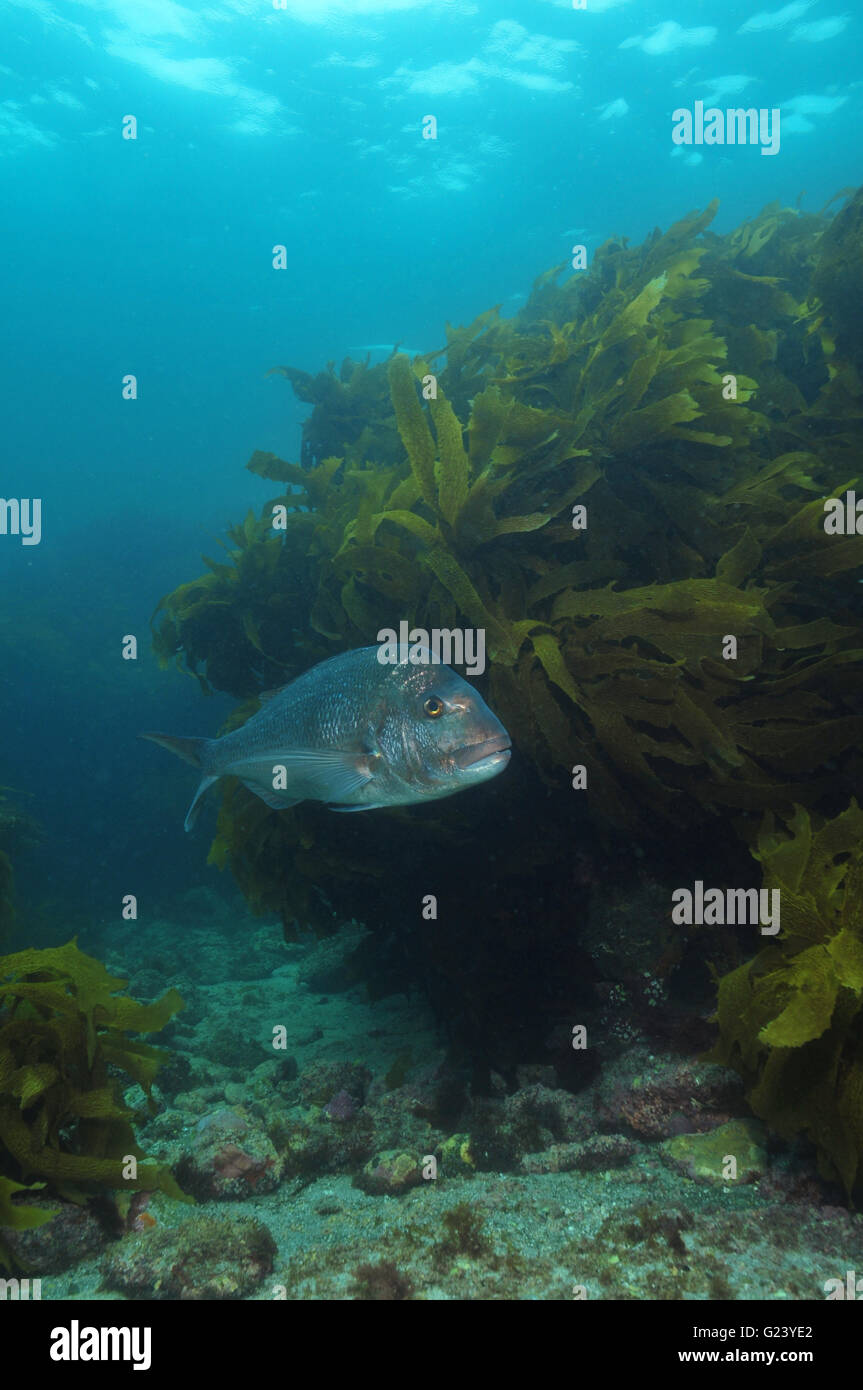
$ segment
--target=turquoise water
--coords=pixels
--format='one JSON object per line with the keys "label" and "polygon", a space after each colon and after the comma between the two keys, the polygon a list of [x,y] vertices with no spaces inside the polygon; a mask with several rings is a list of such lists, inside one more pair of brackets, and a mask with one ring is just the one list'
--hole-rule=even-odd
{"label": "turquoise water", "polygon": [[[269,485],[241,471],[253,447],[296,458],[304,409],[267,370],[282,362],[316,371],[367,344],[440,345],[445,321],[466,322],[493,303],[515,312],[536,276],[581,243],[591,251],[611,234],[637,239],[719,196],[716,230],[728,230],[774,199],[816,210],[854,177],[860,163],[855,18],[835,37],[813,41],[830,6],[814,5],[776,27],[752,29],[751,5],[595,4],[580,13],[562,4],[492,5],[316,4],[139,5],[3,4],[3,260],[7,270],[2,378],[12,408],[6,412],[3,496],[44,498],[43,540],[39,548],[0,547],[3,580],[16,594],[4,628],[16,674],[7,702],[7,782],[30,787],[59,854],[54,870],[74,894],[78,859],[110,830],[142,873],[156,852],[178,888],[196,868],[135,805],[137,774],[124,730],[150,726],[155,699],[168,729],[199,720],[195,690],[119,669],[110,644],[118,628],[143,632],[158,596],[190,574],[226,524],[270,496]],[[788,110],[780,154],[764,158],[756,148],[673,150],[671,112],[722,91],[721,101]],[[139,398],[131,409],[120,388],[127,371],[140,377]],[[421,139],[425,115],[438,114],[438,140]],[[287,246],[287,270],[273,271],[271,247]],[[126,114],[138,119],[137,141],[121,138]],[[36,735],[50,719],[52,738]]]}
{"label": "turquoise water", "polygon": [[[144,728],[213,735],[236,702],[156,663],[150,649],[149,619],[161,596],[196,575],[226,529],[272,497],[273,485],[243,469],[253,448],[297,460],[307,408],[270,369],[284,363],[315,373],[348,355],[374,363],[444,342],[446,322],[465,324],[494,303],[517,315],[536,276],[582,249],[587,263],[610,235],[636,242],[718,197],[714,232],[726,233],[773,201],[811,213],[860,178],[860,16],[820,0],[758,11],[749,3],[522,0],[297,0],[183,5],[166,0],[0,0],[0,260],[4,273],[2,498],[41,500],[39,544],[0,533],[0,679],[4,727],[0,780],[28,821],[14,849],[17,912],[12,947],[60,945],[74,933],[144,1000],[179,986],[190,1011],[165,1039],[183,1058],[147,1144],[181,1169],[192,1131],[209,1116],[242,1149],[222,1112],[245,1108],[239,1124],[267,1173],[252,1205],[279,1245],[272,1276],[296,1297],[404,1297],[353,1274],[370,1231],[393,1238],[396,1264],[409,1261],[396,1235],[413,1218],[429,1249],[440,1243],[441,1213],[396,1206],[383,1177],[351,1188],[369,1145],[309,1140],[302,1182],[280,1181],[289,1125],[328,1123],[321,1107],[375,1104],[375,1151],[425,1153],[423,1130],[384,1099],[402,1083],[459,1092],[454,1100],[421,1101],[448,1134],[470,1087],[474,1058],[448,1050],[448,1011],[418,972],[402,971],[398,938],[371,953],[352,937],[328,975],[310,938],[285,946],[279,921],[250,919],[239,892],[205,863],[216,812],[196,839],[181,832],[193,774],[136,740]],[[628,1286],[604,1282],[596,1250],[644,1249],[624,1228],[608,1227],[580,1277],[575,1254],[659,1170],[656,1152],[568,1154],[563,1170],[628,1175],[571,1203],[549,1150],[593,1140],[596,1076],[565,1082],[534,1055],[492,1081],[481,1131],[524,1213],[522,1232],[506,1228],[486,1161],[453,1158],[450,1206],[469,1199],[472,1168],[489,1190],[488,1247],[463,1232],[403,1276],[426,1297],[563,1298],[581,1279],[596,1297],[674,1297],[647,1257],[634,1260]],[[696,105],[765,112],[752,144],[674,143],[675,112],[696,113]],[[730,1275],[734,1297],[815,1297],[830,1274],[807,1248],[773,1271],[766,1292],[744,1260]],[[297,993],[284,1065],[272,1063],[273,979]],[[58,1296],[88,1296],[103,1279],[99,1236],[84,1275],[58,1270]],[[725,1298],[717,1255],[686,1297]],[[674,1066],[634,1035],[633,1075]],[[664,1166],[665,1209],[694,1202],[674,1166]],[[840,1274],[859,1248],[860,1230],[842,1226],[834,1240]],[[333,1258],[317,1275],[308,1262],[330,1220]],[[203,1185],[201,1199],[221,1215],[239,1195]],[[161,1197],[151,1203],[159,1228],[174,1230],[178,1207]],[[591,860],[574,877],[585,889],[616,871]],[[153,1296],[145,1275],[138,1284],[114,1276],[113,1288],[132,1298]],[[271,1296],[253,1279],[237,1282],[238,1297]],[[715,1100],[724,1123],[739,1118],[740,1101]],[[589,929],[602,936],[602,912],[628,909],[600,901]],[[117,907],[131,893],[140,905],[134,924]],[[499,1240],[523,1241],[507,1270]],[[375,936],[360,895],[351,915]],[[769,1139],[749,1134],[762,1170]],[[635,1128],[638,1147],[670,1138]],[[516,1261],[538,1259],[536,1286]],[[244,1019],[231,1010],[253,981]],[[139,643],[136,661],[122,657],[129,634]],[[532,1138],[514,1138],[524,1111]]]}

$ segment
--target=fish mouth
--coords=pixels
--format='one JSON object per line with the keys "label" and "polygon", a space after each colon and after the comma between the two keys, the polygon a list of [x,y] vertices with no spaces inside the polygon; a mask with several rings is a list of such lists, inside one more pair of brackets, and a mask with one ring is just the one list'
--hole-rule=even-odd
{"label": "fish mouth", "polygon": [[458,750],[455,755],[455,762],[459,768],[479,771],[489,767],[505,765],[509,761],[511,749],[511,741],[505,732],[465,746]]}

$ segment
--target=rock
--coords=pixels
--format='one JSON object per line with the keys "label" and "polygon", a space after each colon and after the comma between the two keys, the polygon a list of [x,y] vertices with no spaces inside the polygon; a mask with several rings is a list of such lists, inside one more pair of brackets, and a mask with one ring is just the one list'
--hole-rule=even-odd
{"label": "rock", "polygon": [[0,1226],[0,1239],[27,1270],[32,1270],[35,1277],[61,1273],[84,1259],[99,1253],[109,1241],[109,1236],[97,1218],[88,1207],[24,1193],[21,1205],[56,1211],[56,1215],[48,1222],[40,1226],[18,1231]]}
{"label": "rock", "polygon": [[505,1171],[517,1169],[524,1155],[544,1152],[554,1145],[570,1144],[589,1138],[596,1128],[590,1104],[583,1094],[578,1096],[559,1088],[549,1088],[538,1082],[533,1082],[503,1099],[475,1099],[472,1105],[470,1117],[471,1147],[479,1169]]}
{"label": "rock", "polygon": [[239,1111],[227,1108],[205,1114],[196,1126],[190,1149],[174,1164],[174,1172],[182,1188],[201,1200],[214,1199],[218,1200],[237,1199],[272,1191],[278,1186],[282,1171],[282,1162],[268,1136]]}
{"label": "rock", "polygon": [[370,934],[367,929],[360,926],[343,928],[337,935],[319,941],[299,966],[297,973],[297,982],[315,993],[330,994],[343,992],[353,987],[363,978],[354,957],[359,948]]}
{"label": "rock", "polygon": [[378,1091],[376,1095],[373,1088],[362,1112],[371,1122],[375,1148],[382,1151],[391,1149],[417,1153],[432,1153],[442,1134],[434,1131],[428,1121],[418,1113],[415,1106],[416,1092],[412,1086],[406,1085],[391,1091]]}
{"label": "rock", "polygon": [[596,1115],[599,1126],[617,1132],[626,1127],[644,1139],[661,1139],[694,1131],[707,1131],[725,1123],[745,1108],[742,1083],[737,1075],[719,1065],[653,1057],[639,1049],[635,1049],[603,1069],[596,1093]]}
{"label": "rock", "polygon": [[207,1058],[232,1070],[240,1070],[247,1075],[262,1062],[272,1057],[272,1038],[264,1036],[263,1029],[252,1028],[251,1032],[248,1012],[234,1011],[209,1020],[205,1029],[199,1030],[199,1045],[205,1049]]}
{"label": "rock", "polygon": [[520,1164],[521,1172],[533,1174],[572,1171],[605,1171],[626,1166],[640,1147],[636,1141],[621,1135],[599,1135],[581,1142],[554,1144],[544,1151],[524,1155]]}
{"label": "rock", "polygon": [[572,1141],[588,1137],[590,1132],[590,1117],[583,1099],[563,1089],[548,1087],[536,1081],[514,1092],[505,1100],[504,1107],[508,1119],[516,1124],[523,1123],[535,1125],[541,1130],[547,1130],[554,1140]]}
{"label": "rock", "polygon": [[[680,1135],[667,1140],[660,1146],[660,1154],[666,1165],[696,1181],[722,1186],[750,1183],[758,1180],[767,1169],[765,1126],[755,1119],[735,1119],[706,1133]],[[728,1160],[734,1158],[737,1172],[730,1175]]]}
{"label": "rock", "polygon": [[397,1150],[385,1150],[375,1155],[354,1179],[354,1185],[371,1195],[399,1195],[422,1182],[422,1173],[417,1157]]}
{"label": "rock", "polygon": [[381,1146],[376,1143],[372,1122],[362,1111],[352,1119],[334,1119],[320,1111],[310,1116],[286,1122],[278,1141],[279,1150],[284,1164],[284,1173],[291,1177],[303,1176],[320,1177],[323,1173],[352,1172]]}
{"label": "rock", "polygon": [[216,1299],[237,1299],[249,1294],[272,1271],[276,1245],[267,1227],[252,1218],[233,1219],[194,1214],[179,1227],[125,1236],[102,1260],[102,1272],[105,1285],[134,1299],[197,1301]]}
{"label": "rock", "polygon": [[319,1061],[302,1070],[297,1083],[297,1092],[302,1102],[323,1106],[327,1105],[339,1092],[347,1092],[358,1106],[364,1102],[368,1086],[372,1078],[372,1072],[366,1067],[356,1063],[336,1061]]}
{"label": "rock", "polygon": [[472,1152],[470,1136],[466,1134],[455,1134],[448,1137],[438,1149],[439,1161],[439,1169],[443,1176],[462,1176],[471,1175],[475,1170],[476,1165],[475,1158]]}
{"label": "rock", "polygon": [[357,1101],[346,1089],[340,1089],[323,1108],[322,1114],[326,1118],[336,1123],[346,1123],[356,1118],[359,1107]]}

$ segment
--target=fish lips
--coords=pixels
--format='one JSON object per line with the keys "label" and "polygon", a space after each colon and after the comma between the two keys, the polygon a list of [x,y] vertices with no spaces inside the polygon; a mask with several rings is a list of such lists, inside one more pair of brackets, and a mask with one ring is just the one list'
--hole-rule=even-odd
{"label": "fish lips", "polygon": [[511,753],[511,741],[508,735],[504,732],[459,748],[453,757],[457,767],[474,772],[489,770],[493,768],[503,768],[509,760]]}

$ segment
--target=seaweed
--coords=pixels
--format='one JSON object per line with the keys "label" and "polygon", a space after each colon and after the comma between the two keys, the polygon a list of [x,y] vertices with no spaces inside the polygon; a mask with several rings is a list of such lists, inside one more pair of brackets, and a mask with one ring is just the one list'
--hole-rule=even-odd
{"label": "seaweed", "polygon": [[[863,560],[863,535],[826,535],[824,500],[863,486],[860,464],[859,318],[845,313],[845,284],[862,251],[860,192],[832,219],[771,205],[729,234],[713,233],[716,202],[633,246],[610,239],[595,254],[590,270],[561,281],[561,266],[541,275],[521,313],[505,320],[494,307],[464,327],[447,326],[446,347],[412,359],[398,353],[379,367],[347,363],[316,376],[278,369],[313,407],[298,464],[258,450],[247,466],[281,491],[227,534],[224,560],[205,559],[207,572],[162,598],[153,621],[158,658],[244,701],[231,726],[256,709],[256,696],[338,651],[371,643],[382,626],[483,627],[491,664],[479,687],[511,732],[516,756],[493,796],[338,820],[313,804],[275,813],[237,784],[226,783],[210,862],[231,870],[253,907],[331,931],[359,911],[384,931],[405,913],[403,897],[387,891],[391,863],[406,882],[440,884],[448,923],[416,945],[432,995],[452,1002],[462,1039],[512,1055],[520,1040],[498,1021],[520,1011],[534,1043],[540,1037],[543,989],[557,999],[559,984],[546,977],[531,1000],[520,969],[526,920],[551,972],[575,969],[567,902],[573,895],[572,841],[588,825],[611,843],[634,838],[655,856],[708,832],[719,855],[762,813],[834,816],[860,785],[863,671],[858,569]],[[494,863],[500,891],[484,903],[483,925],[497,952],[477,951],[476,853]],[[586,791],[574,798],[570,778],[577,765],[587,769]],[[387,863],[380,856],[380,820],[386,824]],[[535,883],[548,885],[538,914]]]}
{"label": "seaweed", "polygon": [[[377,367],[307,378],[280,368],[320,414],[313,433],[342,452],[300,467],[257,452],[248,467],[293,489],[231,532],[230,560],[161,601],[156,647],[210,684],[245,697],[346,646],[364,643],[398,611],[421,627],[457,620],[485,628],[494,668],[492,690],[544,775],[556,775],[565,727],[596,769],[596,808],[617,823],[628,801],[634,825],[645,807],[678,824],[699,808],[785,806],[806,790],[788,785],[791,767],[809,774],[830,757],[853,757],[863,726],[845,704],[863,676],[850,573],[863,560],[863,539],[827,537],[823,527],[822,499],[860,477],[851,451],[858,420],[848,398],[859,390],[853,367],[838,363],[823,307],[816,312],[807,285],[836,259],[837,225],[772,206],[727,237],[703,236],[716,206],[631,249],[607,242],[588,276],[540,286],[519,317],[502,322],[494,311],[448,337],[448,361],[427,404],[418,386],[431,375],[430,361],[395,355],[388,364],[389,415]],[[808,404],[791,371],[817,359],[823,369],[820,388]],[[351,447],[362,410],[374,441],[363,459]],[[815,708],[829,727],[821,761],[811,738]],[[721,638],[736,633],[742,650],[734,665],[721,659]],[[574,533],[569,518],[578,504],[588,507],[589,525]],[[466,378],[475,394],[461,419],[455,409]],[[288,510],[284,534],[272,531],[272,505]],[[776,346],[780,332],[787,356],[798,357],[781,371]],[[723,390],[724,374],[734,366],[736,395]],[[393,459],[392,425],[403,446]]]}
{"label": "seaweed", "polygon": [[721,1036],[709,1059],[733,1066],[744,1079],[753,1111],[787,1139],[802,1132],[815,1144],[823,1177],[840,1181],[849,1195],[862,1182],[863,1166],[863,811],[854,800],[843,813],[818,825],[801,805],[780,825],[772,814],[766,815],[752,852],[762,865],[764,888],[780,892],[782,930],[778,938],[719,980],[717,1017]]}
{"label": "seaweed", "polygon": [[2,1233],[3,1229],[15,1231],[34,1229],[50,1221],[58,1212],[59,1208],[48,1208],[31,1206],[12,1200],[15,1194],[20,1192],[40,1193],[45,1185],[39,1183],[30,1185],[19,1183],[0,1175],[0,1265],[8,1270],[14,1267],[14,1260],[7,1243],[3,1241]]}
{"label": "seaweed", "polygon": [[301,460],[304,467],[310,469],[339,451],[349,462],[361,460],[374,437],[378,451],[389,430],[390,451],[395,455],[398,440],[389,418],[385,369],[383,365],[370,367],[368,358],[359,364],[345,357],[337,375],[334,362],[327,363],[327,370],[313,377],[307,372],[287,366],[273,367],[268,375],[279,374],[289,381],[298,399],[314,407],[304,429]]}
{"label": "seaweed", "polygon": [[381,1301],[399,1301],[412,1300],[414,1296],[414,1286],[410,1278],[399,1270],[393,1261],[380,1261],[376,1264],[369,1262],[358,1265],[353,1271],[352,1297],[358,1300]]}
{"label": "seaweed", "polygon": [[435,1247],[435,1256],[437,1263],[445,1265],[453,1259],[462,1258],[479,1259],[492,1254],[492,1246],[484,1232],[484,1218],[469,1202],[461,1202],[444,1212],[442,1218],[445,1234]]}
{"label": "seaweed", "polygon": [[119,993],[128,982],[110,975],[99,961],[81,952],[74,940],[60,947],[23,950],[0,958],[0,1225],[38,1225],[32,1210],[10,1201],[13,1190],[45,1186],[47,1195],[81,1203],[103,1190],[160,1190],[180,1200],[184,1197],[168,1169],[148,1161],[136,1142],[132,1112],[119,1094],[119,1072],[141,1085],[153,1110],[151,1089],[158,1070],[169,1054],[129,1035],[160,1030],[183,1005],[175,989],[153,1003],[143,1004]]}

